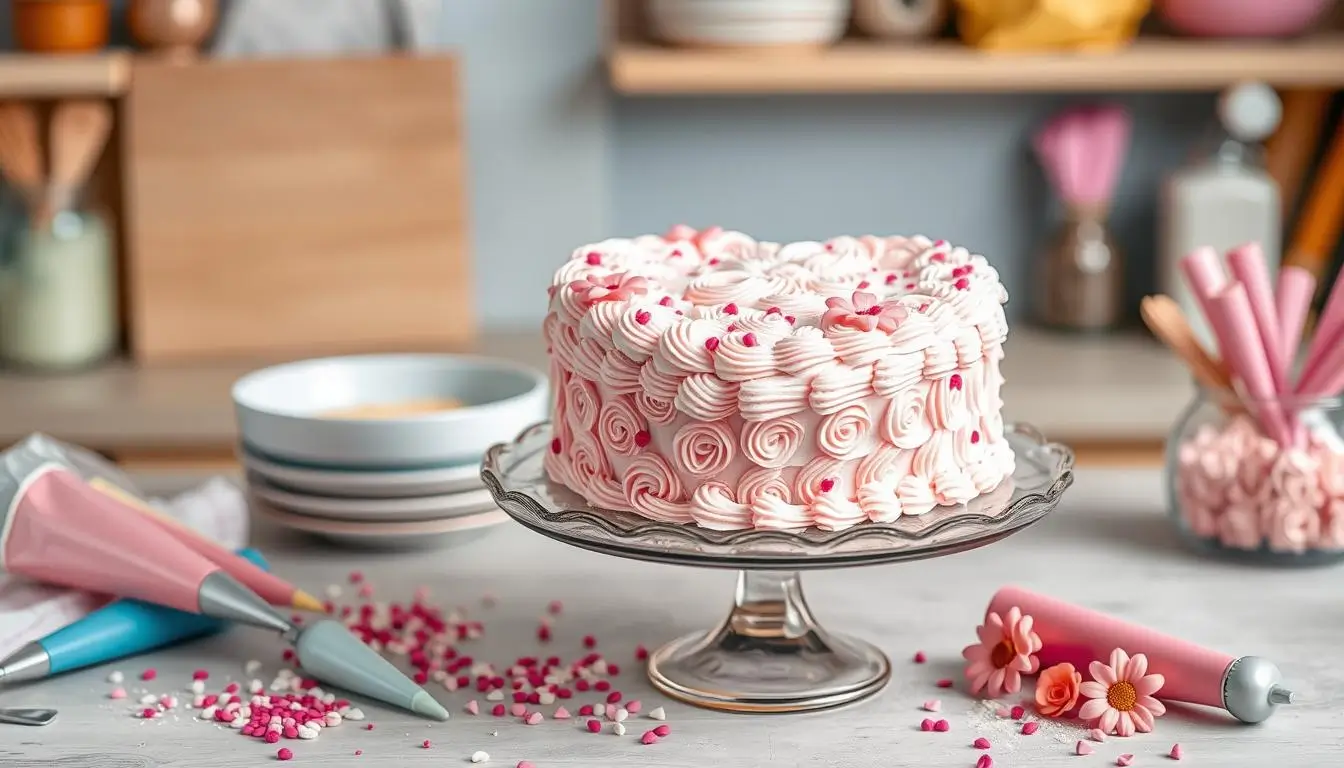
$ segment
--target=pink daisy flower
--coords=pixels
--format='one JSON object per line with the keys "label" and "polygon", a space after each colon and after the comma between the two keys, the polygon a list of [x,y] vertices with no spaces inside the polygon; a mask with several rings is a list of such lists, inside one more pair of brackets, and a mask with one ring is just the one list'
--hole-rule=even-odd
{"label": "pink daisy flower", "polygon": [[1084,720],[1094,721],[1097,728],[1106,733],[1126,737],[1136,732],[1148,733],[1153,730],[1155,718],[1165,713],[1165,706],[1152,696],[1165,684],[1164,676],[1160,674],[1147,674],[1148,663],[1145,655],[1136,653],[1132,658],[1123,649],[1114,649],[1108,665],[1096,660],[1090,664],[1089,671],[1093,679],[1080,685],[1080,694],[1089,700],[1080,708],[1079,717]]}
{"label": "pink daisy flower", "polygon": [[871,331],[878,330],[890,334],[905,320],[907,313],[905,307],[897,302],[879,303],[875,294],[863,292],[854,292],[850,301],[840,297],[827,298],[826,304],[828,308],[821,321],[821,327],[824,332],[836,327],[846,327],[861,331]]}
{"label": "pink daisy flower", "polygon": [[584,279],[576,280],[569,283],[569,289],[581,295],[585,303],[590,304],[602,301],[623,301],[647,293],[647,280],[639,276],[629,276],[625,273],[616,273],[604,276],[589,275]]}
{"label": "pink daisy flower", "polygon": [[977,627],[978,643],[963,648],[962,655],[967,661],[964,674],[971,686],[971,693],[976,696],[983,690],[987,698],[995,698],[1005,693],[1017,693],[1021,687],[1021,675],[1037,673],[1040,661],[1033,655],[1042,649],[1042,642],[1038,634],[1032,631],[1034,620],[1014,606],[1002,617],[993,612],[988,613],[984,624]]}

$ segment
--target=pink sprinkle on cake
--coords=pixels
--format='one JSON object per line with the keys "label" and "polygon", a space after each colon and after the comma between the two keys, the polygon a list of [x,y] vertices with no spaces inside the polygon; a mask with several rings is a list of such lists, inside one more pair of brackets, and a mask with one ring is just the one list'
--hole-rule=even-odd
{"label": "pink sprinkle on cake", "polygon": [[997,273],[981,255],[924,237],[838,237],[825,242],[768,243],[731,230],[678,227],[665,236],[613,239],[580,248],[555,274],[544,331],[551,358],[553,443],[543,457],[548,475],[597,507],[714,529],[845,529],[864,522],[887,522],[966,502],[999,486],[1014,470],[1014,455],[1003,434],[1000,364],[1008,329],[1002,305],[1007,297]]}

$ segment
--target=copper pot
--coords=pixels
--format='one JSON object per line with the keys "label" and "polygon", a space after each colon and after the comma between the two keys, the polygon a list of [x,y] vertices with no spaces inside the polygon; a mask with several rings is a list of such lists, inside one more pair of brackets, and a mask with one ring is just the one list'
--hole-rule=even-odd
{"label": "copper pot", "polygon": [[128,24],[135,41],[142,47],[172,56],[186,58],[195,56],[200,45],[205,42],[213,30],[217,19],[217,0],[131,0],[128,9]]}
{"label": "copper pot", "polygon": [[97,51],[108,43],[110,10],[108,0],[11,0],[13,29],[17,46],[26,51],[44,53],[69,53]]}

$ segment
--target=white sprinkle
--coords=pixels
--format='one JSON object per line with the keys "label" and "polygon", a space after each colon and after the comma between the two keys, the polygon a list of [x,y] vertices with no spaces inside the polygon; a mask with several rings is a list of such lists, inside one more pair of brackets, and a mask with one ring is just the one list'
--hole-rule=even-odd
{"label": "white sprinkle", "polygon": [[277,678],[283,680],[288,680],[295,677],[295,672],[291,669],[283,668],[277,671]]}
{"label": "white sprinkle", "polygon": [[213,705],[202,709],[198,716],[202,720],[212,720],[219,709]]}
{"label": "white sprinkle", "polygon": [[555,703],[556,697],[554,694],[548,691],[542,691],[538,693],[538,700],[540,705],[549,705]]}
{"label": "white sprinkle", "polygon": [[338,726],[343,722],[343,717],[338,712],[332,711],[326,713],[324,716],[324,722],[327,727],[333,727]]}
{"label": "white sprinkle", "polygon": [[447,676],[442,681],[442,685],[446,691],[455,691],[459,688],[455,677],[451,676]]}
{"label": "white sprinkle", "polygon": [[608,670],[607,662],[603,659],[599,659],[591,665],[592,670],[596,675],[603,676],[607,674]]}
{"label": "white sprinkle", "polygon": [[171,695],[165,695],[159,700],[159,704],[166,709],[174,709],[179,703],[176,697]]}
{"label": "white sprinkle", "polygon": [[937,699],[931,699],[923,703],[922,707],[925,711],[932,712],[939,712],[941,708],[941,701]]}
{"label": "white sprinkle", "polygon": [[248,724],[248,719],[240,716],[241,717],[236,717],[228,724],[231,729],[240,730]]}
{"label": "white sprinkle", "polygon": [[327,586],[325,591],[328,598],[335,600],[340,598],[343,593],[342,587],[338,584],[331,584]]}
{"label": "white sprinkle", "polygon": [[350,709],[344,713],[344,719],[354,721],[360,721],[365,719],[365,715],[360,708],[355,707]]}
{"label": "white sprinkle", "polygon": [[205,683],[201,680],[193,680],[189,687],[189,691],[194,694],[203,694],[205,690]]}
{"label": "white sprinkle", "polygon": [[663,707],[660,706],[652,710],[648,713],[648,717],[655,720],[664,721],[666,720],[666,715]]}
{"label": "white sprinkle", "polygon": [[244,666],[245,675],[254,676],[262,667],[262,663],[257,660],[249,660]]}
{"label": "white sprinkle", "polygon": [[479,704],[474,698],[465,704],[465,711],[473,715],[479,714]]}
{"label": "white sprinkle", "polygon": [[146,694],[139,699],[139,703],[143,705],[156,705],[159,701],[159,697],[152,694]]}
{"label": "white sprinkle", "polygon": [[436,682],[444,682],[448,677],[448,673],[442,669],[436,669],[431,672],[430,679]]}
{"label": "white sprinkle", "polygon": [[618,723],[620,723],[626,720],[628,716],[628,712],[623,708],[619,708],[615,711],[613,719]]}
{"label": "white sprinkle", "polygon": [[204,705],[205,695],[196,695],[192,701],[192,707],[198,709],[202,708]]}
{"label": "white sprinkle", "polygon": [[108,698],[113,699],[125,699],[127,696],[125,689],[121,687],[117,687],[109,691]]}
{"label": "white sprinkle", "polygon": [[471,755],[470,759],[472,763],[482,763],[488,761],[490,758],[489,754],[484,751],[477,751]]}
{"label": "white sprinkle", "polygon": [[617,722],[612,724],[612,731],[615,735],[620,736],[624,736],[626,732],[626,728],[621,722]]}
{"label": "white sprinkle", "polygon": [[124,682],[124,674],[120,671],[113,671],[107,676],[107,681],[114,684],[118,684]]}
{"label": "white sprinkle", "polygon": [[470,668],[470,673],[472,676],[493,675],[493,666],[485,662],[475,662]]}
{"label": "white sprinkle", "polygon": [[317,738],[320,732],[319,729],[306,725],[298,727],[298,737],[303,740],[312,740]]}
{"label": "white sprinkle", "polygon": [[504,699],[504,694],[500,689],[495,689],[486,694],[486,699],[490,701],[500,701]]}

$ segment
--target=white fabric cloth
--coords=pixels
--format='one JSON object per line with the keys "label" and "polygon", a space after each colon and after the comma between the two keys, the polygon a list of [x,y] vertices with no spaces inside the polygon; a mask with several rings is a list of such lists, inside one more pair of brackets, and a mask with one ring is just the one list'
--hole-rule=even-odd
{"label": "white fabric cloth", "polygon": [[[104,604],[106,598],[64,588],[45,586],[0,572],[0,659],[26,644],[75,621]],[[156,505],[201,533],[231,549],[241,548],[248,540],[249,526],[248,506],[244,492],[223,478],[214,478],[199,487],[168,500],[155,500]]]}

